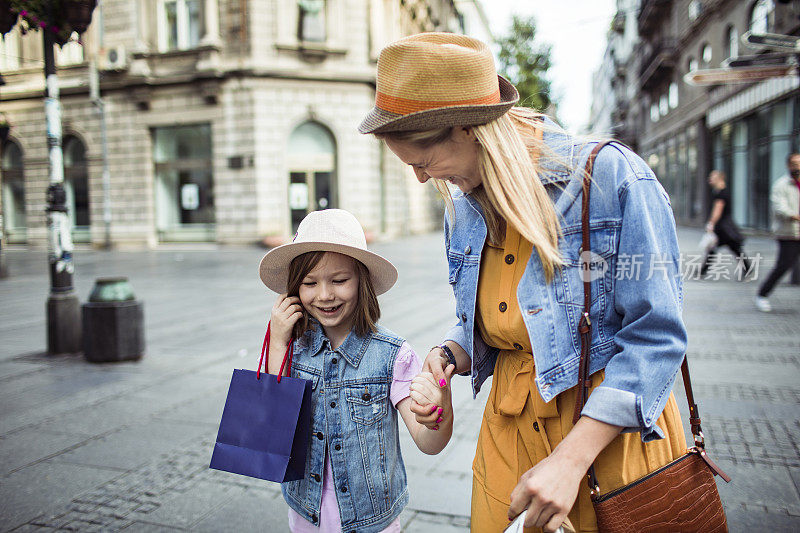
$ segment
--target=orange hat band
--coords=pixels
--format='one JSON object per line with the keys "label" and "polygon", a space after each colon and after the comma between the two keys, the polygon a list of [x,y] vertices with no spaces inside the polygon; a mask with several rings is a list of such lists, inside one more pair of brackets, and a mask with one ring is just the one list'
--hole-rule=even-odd
{"label": "orange hat band", "polygon": [[489,95],[481,97],[461,100],[433,101],[423,101],[392,96],[379,92],[376,93],[376,107],[389,112],[404,115],[416,112],[452,106],[475,105],[484,105],[497,104],[501,99],[499,87],[495,92]]}

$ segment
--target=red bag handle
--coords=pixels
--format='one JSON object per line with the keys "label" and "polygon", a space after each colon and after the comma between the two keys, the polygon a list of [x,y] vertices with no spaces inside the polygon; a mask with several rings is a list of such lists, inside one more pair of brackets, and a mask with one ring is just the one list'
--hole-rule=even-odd
{"label": "red bag handle", "polygon": [[[258,367],[257,370],[257,379],[259,379],[263,362],[265,373],[268,373],[268,359],[270,339],[271,321],[269,321],[265,337],[262,345],[262,349]],[[286,350],[279,373],[277,376],[277,382],[280,382],[288,359],[288,364],[287,373],[290,373],[293,354],[293,339],[290,340]]]}

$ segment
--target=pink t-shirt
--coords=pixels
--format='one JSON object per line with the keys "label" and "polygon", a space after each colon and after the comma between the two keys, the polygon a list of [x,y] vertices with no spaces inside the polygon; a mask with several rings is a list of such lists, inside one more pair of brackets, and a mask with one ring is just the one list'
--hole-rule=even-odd
{"label": "pink t-shirt", "polygon": [[[326,447],[325,456],[325,470],[323,478],[321,505],[319,519],[319,526],[312,524],[290,508],[288,514],[290,530],[294,533],[341,533],[341,522],[332,471]],[[422,370],[422,364],[408,343],[404,342],[398,352],[395,362],[392,382],[390,386],[390,399],[395,408],[399,402],[410,396],[410,386],[412,379]],[[398,516],[382,533],[401,533],[400,520]]]}

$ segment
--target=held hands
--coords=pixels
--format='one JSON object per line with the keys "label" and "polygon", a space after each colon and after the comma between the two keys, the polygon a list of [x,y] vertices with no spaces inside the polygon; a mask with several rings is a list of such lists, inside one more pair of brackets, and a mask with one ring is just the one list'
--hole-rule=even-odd
{"label": "held hands", "polygon": [[[449,363],[442,349],[438,347],[435,347],[430,350],[423,363],[421,375],[427,373],[431,373],[434,385],[447,388],[447,394],[448,406],[450,401],[450,390],[449,388],[451,376],[455,371],[455,367]],[[415,400],[412,404],[411,410],[415,415],[416,421],[430,429],[438,429],[439,419],[446,420],[447,418],[440,415],[445,414],[445,405],[433,402],[423,403],[416,401],[412,394],[412,400]],[[452,407],[449,410],[450,417],[452,417]]]}
{"label": "held hands", "polygon": [[286,293],[279,295],[272,309],[271,316],[271,342],[282,344],[285,348],[291,339],[293,327],[303,315],[303,309],[300,303],[300,299],[295,296],[289,297]]}
{"label": "held hands", "polygon": [[438,430],[440,423],[451,421],[453,413],[449,383],[452,373],[452,364],[449,369],[445,371],[445,377],[437,383],[432,373],[424,371],[414,377],[410,386],[410,396],[413,401],[411,409],[416,415],[417,422],[433,430]]}

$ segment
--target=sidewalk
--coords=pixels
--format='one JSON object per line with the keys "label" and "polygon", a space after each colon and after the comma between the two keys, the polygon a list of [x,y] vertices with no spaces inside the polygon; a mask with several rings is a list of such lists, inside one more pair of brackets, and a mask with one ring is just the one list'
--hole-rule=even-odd
{"label": "sidewalk", "polygon": [[[255,275],[262,251],[254,248],[218,247],[203,250],[177,247],[152,252],[76,252],[76,286],[79,297],[85,301],[96,277],[127,275],[137,296],[145,305],[147,355],[137,363],[89,365],[79,356],[49,357],[41,353],[45,346],[44,310],[48,287],[46,254],[5,249],[11,276],[0,284],[0,531],[65,530],[90,531],[286,531],[286,507],[275,484],[207,469],[232,368],[255,368],[269,308],[274,300]],[[711,456],[735,479],[730,485],[719,484],[732,531],[800,531],[800,288],[779,284],[772,296],[772,314],[758,313],[751,302],[758,282],[721,280],[685,282],[685,317],[690,333],[689,355],[694,385]],[[405,532],[468,532],[472,457],[488,386],[473,402],[466,378],[454,379],[454,398],[457,420],[454,438],[442,454],[432,457],[419,453],[407,436],[402,439],[412,501],[402,515]],[[439,233],[378,244],[376,250],[396,263],[401,276],[398,286],[381,298],[383,324],[405,336],[422,355],[437,342],[453,320],[454,312]],[[776,255],[774,241],[753,237],[745,244],[749,254],[764,254],[758,277],[765,277]],[[692,253],[701,235],[697,229],[680,229],[683,251]],[[675,389],[684,413],[682,386]]]}

